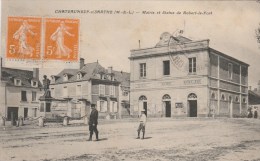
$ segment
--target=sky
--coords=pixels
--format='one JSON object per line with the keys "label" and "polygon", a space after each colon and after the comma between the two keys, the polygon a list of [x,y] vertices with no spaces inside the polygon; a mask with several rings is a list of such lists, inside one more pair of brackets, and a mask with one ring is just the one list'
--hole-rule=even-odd
{"label": "sky", "polygon": [[[260,44],[256,44],[255,31],[259,26],[260,22],[260,3],[253,1],[111,1],[61,0],[52,0],[47,2],[43,0],[2,0],[2,17],[1,52],[3,58],[6,51],[6,32],[7,16],[14,16],[52,17],[63,18],[75,18],[80,19],[80,57],[84,58],[86,63],[94,62],[98,61],[102,66],[106,67],[113,66],[114,70],[130,72],[130,62],[128,58],[130,55],[130,50],[139,48],[139,39],[141,48],[154,47],[159,40],[160,36],[163,32],[168,32],[172,33],[178,29],[184,29],[184,36],[195,40],[206,39],[210,39],[210,47],[249,64],[249,85],[255,87],[260,79]],[[109,14],[55,13],[56,10],[105,10],[135,12],[134,14]],[[41,74],[54,75],[61,71],[64,66],[60,65],[54,68],[41,69]],[[189,12],[207,12],[209,15],[188,15],[183,13],[184,11]],[[176,12],[180,11],[182,14],[162,14],[162,11],[170,12]],[[161,14],[142,14],[143,11],[154,13],[160,12]]]}

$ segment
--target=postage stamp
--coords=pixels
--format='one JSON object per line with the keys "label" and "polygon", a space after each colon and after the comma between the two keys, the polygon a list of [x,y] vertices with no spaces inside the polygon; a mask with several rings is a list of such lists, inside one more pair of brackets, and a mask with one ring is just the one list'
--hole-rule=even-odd
{"label": "postage stamp", "polygon": [[41,18],[31,17],[8,17],[7,36],[7,41],[6,58],[15,59],[31,59],[35,60],[40,59],[41,55],[40,56],[41,44],[41,38],[42,20]]}
{"label": "postage stamp", "polygon": [[51,18],[45,18],[44,21],[45,31],[44,29],[45,35],[44,56],[44,60],[54,60],[73,61],[77,61],[78,59],[79,47],[79,19],[71,19]]}

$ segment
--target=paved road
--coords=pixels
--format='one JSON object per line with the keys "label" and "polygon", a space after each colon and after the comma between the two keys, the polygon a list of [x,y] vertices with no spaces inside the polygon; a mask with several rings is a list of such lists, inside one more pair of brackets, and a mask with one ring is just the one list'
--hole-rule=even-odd
{"label": "paved road", "polygon": [[29,125],[17,128],[13,127],[4,129],[0,126],[0,161],[19,160],[42,160],[46,161],[51,160],[68,160],[114,160],[112,161],[131,160],[163,161],[170,160],[193,160],[197,161],[210,160],[224,160],[228,161],[251,160],[253,161],[260,160],[260,120],[252,119],[167,119],[148,119],[146,137],[144,140],[135,139],[138,123],[132,120],[101,122],[98,127],[101,141],[96,141],[88,142],[88,127],[81,124],[75,124],[64,127],[58,124],[50,124],[44,128],[36,127]]}

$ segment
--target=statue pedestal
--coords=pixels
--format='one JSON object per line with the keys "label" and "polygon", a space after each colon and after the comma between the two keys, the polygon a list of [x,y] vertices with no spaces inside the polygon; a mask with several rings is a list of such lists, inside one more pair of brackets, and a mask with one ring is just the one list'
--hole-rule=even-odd
{"label": "statue pedestal", "polygon": [[47,117],[45,118],[50,118],[52,117],[51,113],[51,109],[52,101],[55,100],[51,97],[50,92],[49,90],[46,90],[44,94],[44,95],[39,98],[40,102],[40,111],[39,109],[40,116]]}

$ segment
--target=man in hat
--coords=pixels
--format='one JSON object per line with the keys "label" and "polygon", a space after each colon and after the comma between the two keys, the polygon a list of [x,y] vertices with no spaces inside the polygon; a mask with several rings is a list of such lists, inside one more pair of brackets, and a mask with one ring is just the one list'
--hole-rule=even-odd
{"label": "man in hat", "polygon": [[97,128],[98,120],[98,112],[95,107],[95,104],[91,104],[91,110],[92,108],[89,120],[89,126],[90,136],[88,141],[92,141],[92,136],[94,131],[96,136],[96,141],[100,140],[98,138],[98,132]]}
{"label": "man in hat", "polygon": [[143,110],[142,109],[140,118],[139,123],[140,121],[139,126],[137,131],[138,133],[138,135],[137,139],[140,139],[140,132],[142,129],[143,135],[142,139],[144,139],[145,132],[145,128],[146,120],[145,110]]}

